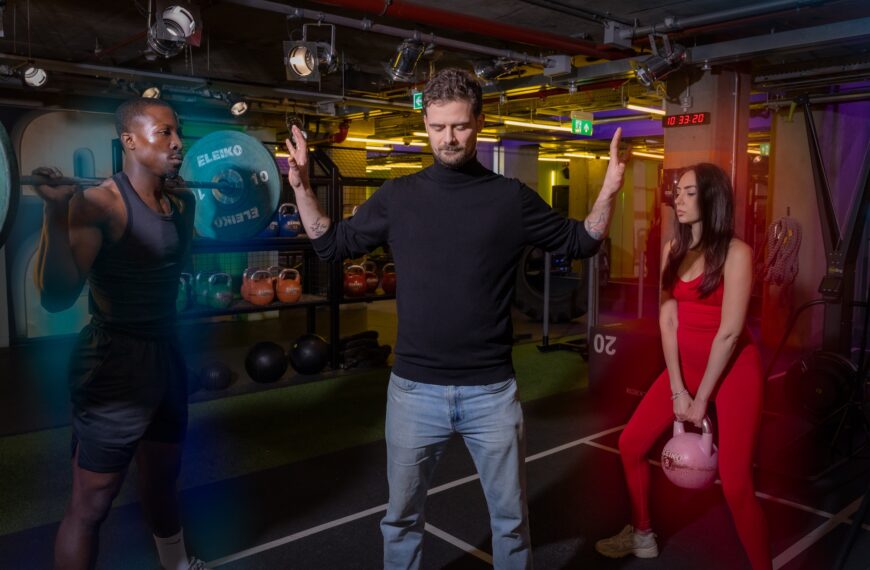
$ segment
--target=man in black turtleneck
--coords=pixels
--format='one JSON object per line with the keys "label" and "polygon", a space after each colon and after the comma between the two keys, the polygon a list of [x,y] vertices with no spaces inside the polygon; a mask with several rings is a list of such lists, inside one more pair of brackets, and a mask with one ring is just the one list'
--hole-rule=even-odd
{"label": "man in black turtleneck", "polygon": [[350,219],[334,224],[320,210],[307,176],[307,149],[300,131],[294,126],[295,148],[287,141],[290,158],[289,183],[293,186],[305,229],[320,257],[330,260],[359,256],[385,243],[390,246],[400,278],[397,292],[398,336],[388,394],[386,432],[388,459],[389,506],[380,526],[384,537],[384,567],[389,570],[420,567],[425,499],[437,461],[453,433],[462,436],[477,467],[490,512],[494,566],[499,569],[532,567],[525,489],[524,426],[511,359],[512,337],[510,309],[516,265],[525,245],[565,251],[574,258],[595,255],[611,219],[613,201],[622,184],[626,160],[618,155],[619,129],[611,142],[611,157],[601,192],[585,222],[565,218],[553,211],[535,192],[520,182],[491,172],[476,160],[476,136],[484,125],[481,88],[473,75],[459,69],[445,69],[433,76],[423,91],[423,117],[436,163],[415,174],[387,181]]}

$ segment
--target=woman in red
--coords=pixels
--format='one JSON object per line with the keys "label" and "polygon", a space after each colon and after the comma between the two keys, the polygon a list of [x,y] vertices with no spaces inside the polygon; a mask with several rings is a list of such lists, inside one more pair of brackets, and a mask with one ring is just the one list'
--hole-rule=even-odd
{"label": "woman in red", "polygon": [[650,477],[646,454],[675,417],[700,426],[711,402],[715,404],[718,419],[719,471],[723,491],[741,541],[753,569],[771,569],[767,524],[752,483],[752,459],[761,416],[763,383],[758,352],[745,326],[752,279],[750,246],[733,237],[733,192],[727,175],[716,165],[701,163],[687,168],[673,192],[677,224],[674,238],[663,249],[660,319],[663,352],[667,366],[644,397],[620,437],[619,446],[632,505],[632,523],[615,536],[596,542],[596,549],[605,556],[616,558],[631,554],[648,559],[659,554],[651,524],[649,510]]}

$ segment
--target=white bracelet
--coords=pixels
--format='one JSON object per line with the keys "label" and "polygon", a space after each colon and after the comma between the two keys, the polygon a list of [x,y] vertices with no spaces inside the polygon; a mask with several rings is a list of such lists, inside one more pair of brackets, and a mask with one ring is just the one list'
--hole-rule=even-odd
{"label": "white bracelet", "polygon": [[674,401],[682,395],[684,394],[688,394],[688,390],[686,388],[675,393],[673,393],[671,398],[673,402]]}

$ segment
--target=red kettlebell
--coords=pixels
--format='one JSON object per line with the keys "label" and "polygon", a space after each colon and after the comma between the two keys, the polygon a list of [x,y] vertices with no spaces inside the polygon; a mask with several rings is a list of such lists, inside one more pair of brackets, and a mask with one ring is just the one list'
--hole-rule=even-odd
{"label": "red kettlebell", "polygon": [[377,265],[374,261],[367,260],[362,264],[365,274],[367,289],[367,294],[374,294],[379,284],[379,278],[377,272]]}
{"label": "red kettlebell", "polygon": [[242,278],[242,282],[240,290],[241,295],[243,300],[249,301],[250,285],[250,279],[254,272],[256,272],[258,268],[247,268],[243,271]]}
{"label": "red kettlebell", "polygon": [[249,280],[249,302],[256,305],[261,306],[267,305],[272,302],[275,293],[271,273],[266,270],[258,270],[253,273]]}
{"label": "red kettlebell", "polygon": [[275,289],[278,298],[281,302],[288,303],[294,303],[298,302],[302,295],[301,275],[296,269],[288,268],[281,271],[278,277]]}
{"label": "red kettlebell", "polygon": [[367,289],[367,285],[365,271],[362,266],[356,265],[351,265],[345,270],[344,283],[344,292],[347,297],[357,297],[365,295]]}
{"label": "red kettlebell", "polygon": [[667,443],[662,451],[661,462],[664,473],[671,482],[680,487],[688,489],[704,489],[714,484],[716,478],[718,463],[718,452],[713,442],[712,422],[706,416],[703,421],[702,434],[686,432],[682,421],[675,420],[673,430],[673,436]]}
{"label": "red kettlebell", "polygon": [[395,294],[397,285],[397,281],[395,267],[395,263],[388,263],[384,265],[382,272],[381,286],[385,294],[390,295]]}

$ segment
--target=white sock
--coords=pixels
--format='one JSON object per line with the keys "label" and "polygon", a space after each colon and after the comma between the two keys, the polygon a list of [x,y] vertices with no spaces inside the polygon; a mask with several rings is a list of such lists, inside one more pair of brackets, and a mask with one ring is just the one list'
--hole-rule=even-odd
{"label": "white sock", "polygon": [[156,544],[161,565],[164,570],[188,570],[189,564],[184,542],[183,533],[182,529],[178,533],[170,537],[162,538],[155,535],[154,538]]}

